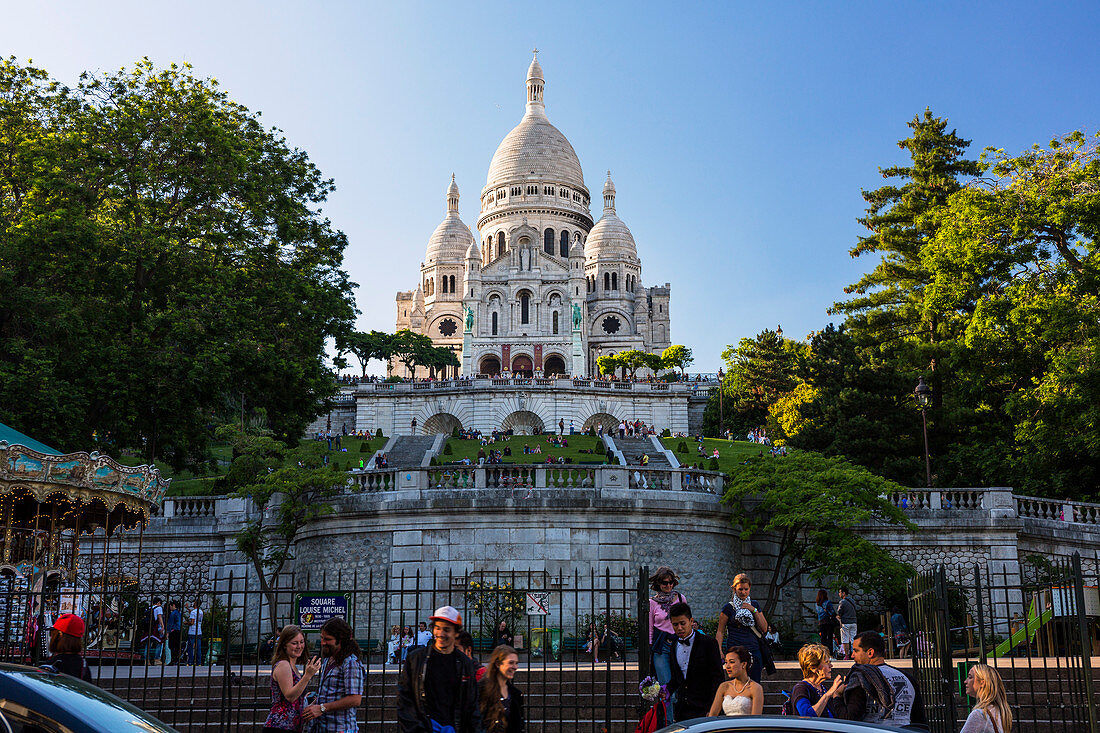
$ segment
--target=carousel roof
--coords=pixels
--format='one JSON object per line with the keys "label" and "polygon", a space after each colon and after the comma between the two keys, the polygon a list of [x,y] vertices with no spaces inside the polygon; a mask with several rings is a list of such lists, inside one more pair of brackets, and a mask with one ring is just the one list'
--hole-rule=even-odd
{"label": "carousel roof", "polygon": [[7,425],[0,423],[0,441],[5,441],[10,444],[18,444],[45,454],[56,455],[61,455],[61,452],[29,437],[14,429]]}

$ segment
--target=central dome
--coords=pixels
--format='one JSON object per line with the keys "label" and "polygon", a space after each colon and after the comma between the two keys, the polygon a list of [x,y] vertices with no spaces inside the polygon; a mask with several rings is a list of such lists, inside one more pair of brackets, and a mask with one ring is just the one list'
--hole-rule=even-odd
{"label": "central dome", "polygon": [[585,188],[580,162],[572,146],[566,138],[545,116],[542,71],[536,58],[532,62],[527,75],[527,99],[526,112],[519,124],[508,133],[496,150],[489,167],[486,190],[502,185],[531,179]]}

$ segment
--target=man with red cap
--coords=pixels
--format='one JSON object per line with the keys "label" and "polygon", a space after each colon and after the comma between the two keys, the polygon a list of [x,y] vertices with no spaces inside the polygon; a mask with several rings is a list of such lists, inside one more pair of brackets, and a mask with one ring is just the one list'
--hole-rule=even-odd
{"label": "man with red cap", "polygon": [[60,615],[51,628],[48,648],[51,655],[41,666],[91,682],[92,678],[89,668],[82,655],[82,638],[85,632],[85,623],[79,615],[65,613]]}
{"label": "man with red cap", "polygon": [[478,692],[475,666],[472,660],[456,648],[456,640],[463,623],[461,614],[452,606],[443,606],[428,618],[432,624],[433,641],[429,646],[416,648],[408,654],[399,678],[398,706],[398,720],[402,733],[481,733],[481,720],[478,703]]}

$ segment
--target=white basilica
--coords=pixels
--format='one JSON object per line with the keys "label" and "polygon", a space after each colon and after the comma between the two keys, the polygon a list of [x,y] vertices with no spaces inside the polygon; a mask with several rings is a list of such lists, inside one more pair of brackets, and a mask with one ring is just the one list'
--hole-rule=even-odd
{"label": "white basilica", "polygon": [[[545,111],[543,74],[536,55],[527,72],[525,115],[501,142],[492,159],[482,193],[476,238],[458,214],[459,191],[453,177],[447,192],[447,216],[430,237],[417,289],[398,293],[396,328],[429,335],[437,346],[447,346],[461,356],[461,375],[492,374],[509,371],[516,376],[563,374],[595,377],[597,357],[633,348],[657,354],[670,345],[669,286],[644,288],[640,261],[631,232],[615,213],[615,188],[609,175],[603,187],[603,214],[594,225],[589,208],[590,197],[576,152],[562,133],[549,122]],[[402,374],[400,362],[394,362],[394,374]]]}

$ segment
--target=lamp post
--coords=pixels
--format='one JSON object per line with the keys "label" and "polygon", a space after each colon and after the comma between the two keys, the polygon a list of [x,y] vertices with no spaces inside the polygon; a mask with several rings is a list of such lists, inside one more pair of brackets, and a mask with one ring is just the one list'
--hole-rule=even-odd
{"label": "lamp post", "polygon": [[929,450],[928,443],[926,413],[931,404],[932,390],[930,386],[925,383],[923,375],[921,375],[913,393],[922,415],[922,421],[926,470],[926,486],[931,489],[931,480]]}

